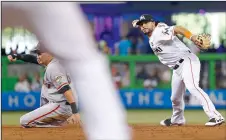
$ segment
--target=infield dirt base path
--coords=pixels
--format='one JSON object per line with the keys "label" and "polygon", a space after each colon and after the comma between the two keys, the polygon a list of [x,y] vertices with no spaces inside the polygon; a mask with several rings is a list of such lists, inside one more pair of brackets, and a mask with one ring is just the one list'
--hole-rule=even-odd
{"label": "infield dirt base path", "polygon": [[[215,127],[207,127],[199,125],[192,125],[176,127],[166,127],[150,125],[139,125],[135,124],[137,125],[130,125],[133,130],[133,139],[136,140],[226,140],[226,125],[219,126]],[[29,128],[27,129],[16,126],[3,126],[2,129],[2,139],[5,140],[85,140],[84,134],[82,130],[79,126],[70,126],[58,128]]]}

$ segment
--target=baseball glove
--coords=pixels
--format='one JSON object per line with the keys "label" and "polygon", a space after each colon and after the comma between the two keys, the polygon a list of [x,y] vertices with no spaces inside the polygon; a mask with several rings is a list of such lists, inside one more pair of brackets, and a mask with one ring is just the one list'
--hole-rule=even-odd
{"label": "baseball glove", "polygon": [[206,50],[210,48],[211,42],[211,35],[210,34],[206,34],[205,33],[197,35],[196,40],[195,38],[195,43],[198,47],[198,48],[202,50]]}

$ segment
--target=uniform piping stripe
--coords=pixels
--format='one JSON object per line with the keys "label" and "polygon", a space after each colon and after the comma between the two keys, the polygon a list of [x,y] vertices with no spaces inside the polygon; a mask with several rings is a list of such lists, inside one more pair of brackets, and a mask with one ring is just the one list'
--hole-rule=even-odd
{"label": "uniform piping stripe", "polygon": [[213,111],[215,115],[220,116],[214,111]]}
{"label": "uniform piping stripe", "polygon": [[208,102],[207,101],[203,94],[202,94],[195,85],[194,80],[192,68],[191,59],[189,57],[190,62],[191,70],[193,82],[194,86],[197,90],[197,92],[198,90],[200,94],[201,93],[201,94],[205,100],[207,104],[208,108],[209,112],[210,111]]}
{"label": "uniform piping stripe", "polygon": [[70,83],[65,82],[67,83],[64,83],[57,88],[57,90],[61,89],[62,87],[69,84]]}
{"label": "uniform piping stripe", "polygon": [[35,121],[43,117],[48,115],[49,114],[50,114],[55,111],[61,106],[59,104],[56,108],[49,112],[45,114],[34,119],[30,121],[29,121],[27,125],[31,124],[30,123]]}

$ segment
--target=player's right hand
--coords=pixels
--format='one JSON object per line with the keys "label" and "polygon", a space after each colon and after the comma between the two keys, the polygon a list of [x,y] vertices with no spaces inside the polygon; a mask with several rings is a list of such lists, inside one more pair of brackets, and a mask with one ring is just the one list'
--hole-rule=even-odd
{"label": "player's right hand", "polygon": [[14,59],[12,55],[8,55],[7,57],[10,62],[14,62],[18,59],[15,58]]}
{"label": "player's right hand", "polygon": [[138,28],[140,26],[136,25],[139,20],[134,20],[132,23],[133,27]]}
{"label": "player's right hand", "polygon": [[80,114],[78,113],[74,114],[72,114],[67,120],[68,124],[81,124]]}

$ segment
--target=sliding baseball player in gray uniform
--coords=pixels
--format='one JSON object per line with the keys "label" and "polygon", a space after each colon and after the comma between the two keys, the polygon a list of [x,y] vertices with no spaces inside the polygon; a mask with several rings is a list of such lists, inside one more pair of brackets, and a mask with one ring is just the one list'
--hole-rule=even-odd
{"label": "sliding baseball player in gray uniform", "polygon": [[45,72],[43,84],[41,91],[40,108],[39,108],[24,115],[20,118],[20,123],[23,127],[27,128],[34,127],[57,127],[61,126],[67,122],[72,123],[79,123],[80,119],[73,94],[71,89],[69,85],[70,84],[70,80],[66,72],[57,59],[53,58],[50,54],[43,52],[39,50],[33,50],[37,53],[37,57],[32,55],[17,55],[13,54],[8,56],[9,61],[15,61],[17,58],[26,62],[31,62],[36,64],[45,65]]}

